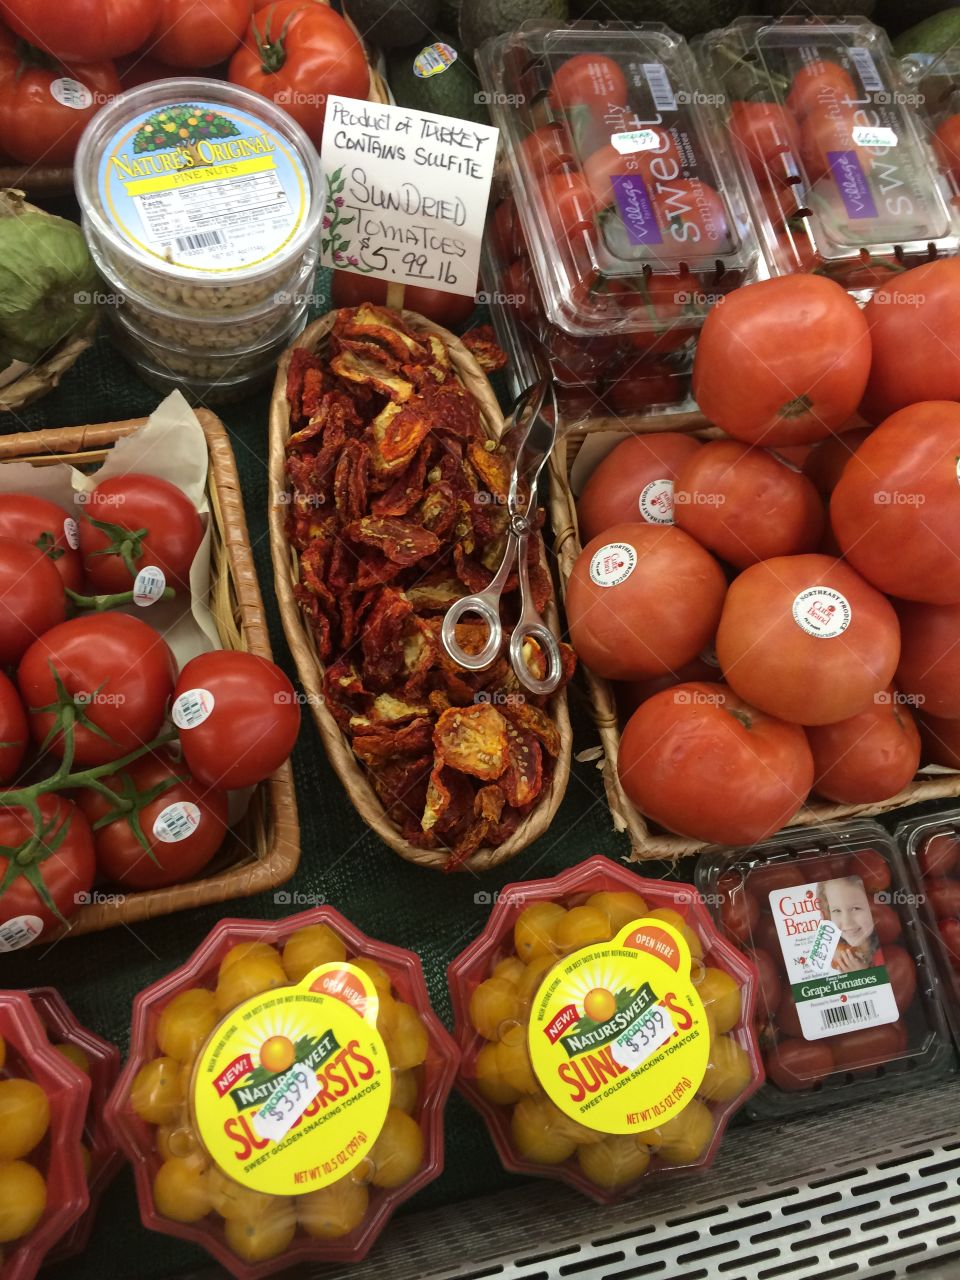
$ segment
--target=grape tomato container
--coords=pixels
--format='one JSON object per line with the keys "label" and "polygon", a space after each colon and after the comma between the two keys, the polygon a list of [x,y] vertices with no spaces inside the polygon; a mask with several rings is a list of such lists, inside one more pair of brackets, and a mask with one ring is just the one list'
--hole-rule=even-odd
{"label": "grape tomato container", "polygon": [[858,820],[821,827],[800,828],[743,850],[706,850],[697,861],[696,882],[729,940],[751,952],[758,969],[757,1029],[767,1080],[747,1107],[756,1116],[778,1117],[915,1088],[947,1071],[953,1062],[936,974],[913,882],[898,846],[879,823]]}
{"label": "grape tomato container", "polygon": [[[0,1035],[4,1048],[0,1077],[0,1083],[15,1078],[28,1079],[43,1090],[49,1107],[49,1122],[41,1139],[18,1159],[40,1174],[45,1184],[46,1204],[35,1226],[20,1236],[2,1241],[4,1280],[31,1280],[49,1255],[68,1236],[88,1207],[89,1198],[81,1147],[91,1087],[90,1079],[52,1046],[43,1023],[26,991],[0,990]],[[9,1224],[3,1212],[4,1235]]]}
{"label": "grape tomato container", "polygon": [[511,1171],[561,1180],[600,1202],[610,1202],[635,1192],[650,1179],[683,1168],[705,1168],[713,1161],[730,1118],[761,1084],[763,1071],[753,1024],[757,977],[753,962],[722,937],[693,886],[642,878],[598,855],[551,879],[521,882],[504,887],[480,936],[450,964],[448,972],[461,1060],[458,1087],[484,1118],[503,1165]]}
{"label": "grape tomato container", "polygon": [[864,299],[902,269],[959,249],[958,224],[949,184],[938,171],[917,106],[917,92],[907,82],[884,31],[863,18],[830,21],[793,15],[782,19],[744,18],[698,39],[694,47],[723,106],[728,143],[735,154],[772,274],[819,270]]}
{"label": "grape tomato container", "polygon": [[142,1220],[148,1228],[201,1244],[239,1280],[252,1280],[298,1264],[356,1261],[366,1254],[398,1205],[440,1174],[443,1163],[443,1113],[459,1062],[456,1046],[430,1007],[419,958],[411,952],[368,938],[331,907],[319,907],[279,921],[222,920],[184,964],[134,997],[130,1056],[106,1107],[107,1119],[133,1166]]}

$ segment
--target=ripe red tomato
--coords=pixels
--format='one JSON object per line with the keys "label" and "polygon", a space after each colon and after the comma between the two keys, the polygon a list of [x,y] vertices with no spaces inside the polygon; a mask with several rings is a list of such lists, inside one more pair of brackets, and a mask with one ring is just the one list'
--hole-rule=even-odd
{"label": "ripe red tomato", "polygon": [[806,867],[803,872],[790,861],[777,860],[764,865],[760,865],[751,870],[747,881],[748,891],[757,903],[759,909],[768,913],[771,909],[770,894],[776,892],[798,887],[811,877]]}
{"label": "ripe red tomato", "polygon": [[622,721],[626,720],[645,700],[654,694],[681,684],[704,681],[720,682],[720,672],[709,648],[696,658],[672,671],[641,681],[616,682],[614,689]]}
{"label": "ripe red tomato", "polygon": [[850,857],[847,874],[851,876],[858,876],[862,881],[867,894],[882,893],[889,889],[891,884],[891,872],[889,862],[876,850],[866,850],[854,853]]}
{"label": "ripe red tomato", "polygon": [[151,0],[0,0],[0,14],[17,35],[62,61],[75,62],[109,59],[135,51],[149,38],[155,19],[155,9]]}
{"label": "ripe red tomato", "polygon": [[675,485],[675,523],[723,560],[741,569],[760,560],[816,550],[821,537],[825,518],[824,506],[811,481],[776,459],[771,453],[733,441],[718,440],[708,442],[683,464]]}
{"label": "ripe red tomato", "polygon": [[902,926],[898,913],[888,904],[871,901],[871,911],[877,936],[881,946],[893,943],[902,934]]}
{"label": "ripe red tomato", "polygon": [[955,769],[960,769],[960,719],[949,719],[918,713],[917,721],[921,736],[922,747],[921,758],[924,763],[938,764]]}
{"label": "ripe red tomato", "polygon": [[567,587],[566,607],[571,640],[581,659],[598,675],[612,679],[636,680],[668,672],[693,659],[712,640],[726,589],[726,579],[717,561],[687,535],[673,527],[636,523],[616,524],[588,542],[575,563]]}
{"label": "ripe red tomato", "polygon": [[24,758],[29,740],[29,731],[26,713],[15,685],[6,675],[0,672],[0,783],[8,784],[16,777]]}
{"label": "ripe red tomato", "polygon": [[77,549],[78,531],[76,521],[61,508],[54,503],[42,498],[24,494],[0,494],[0,538],[11,538],[31,543],[46,554],[58,571],[65,587],[79,592],[82,588],[83,574],[81,557]]}
{"label": "ripe red tomato", "polygon": [[835,488],[850,457],[871,433],[872,427],[844,430],[842,434],[831,436],[815,444],[803,464],[803,471],[822,495],[827,499]]}
{"label": "ripe red tomato", "polygon": [[176,72],[148,54],[140,51],[117,59],[116,66],[122,89],[126,90],[161,79],[171,78]]}
{"label": "ripe red tomato", "polygon": [[369,86],[369,69],[361,42],[339,14],[326,4],[308,3],[298,0],[279,0],[255,13],[242,42],[229,63],[229,80],[276,102],[304,128],[316,147],[320,148],[328,96],[335,95],[366,100]]}
{"label": "ripe red tomato", "polygon": [[725,252],[731,242],[726,203],[714,187],[698,178],[687,179],[678,177],[657,179],[655,167],[649,182],[651,200],[665,243],[695,249],[697,253]]}
{"label": "ripe red tomato", "polygon": [[777,1009],[776,1021],[778,1029],[783,1035],[800,1039],[804,1039],[795,1000],[790,989],[785,989]]}
{"label": "ripe red tomato", "polygon": [[902,1015],[909,1007],[916,995],[917,978],[915,962],[902,946],[895,945],[883,947],[883,957],[898,1009]]}
{"label": "ripe red tomato", "polygon": [[[738,942],[748,946],[752,945],[754,932],[759,920],[760,911],[755,899],[746,891],[746,887],[738,877],[730,877],[735,881],[726,891],[720,907],[720,920],[727,933]],[[723,877],[719,885],[723,888]]]}
{"label": "ripe red tomato", "polygon": [[953,114],[944,119],[936,129],[931,139],[938,161],[944,170],[956,179],[960,176],[960,114]]}
{"label": "ripe red tomato", "polygon": [[301,713],[293,687],[284,673],[269,660],[247,652],[221,650],[203,654],[189,661],[181,671],[174,691],[173,720],[179,729],[184,758],[193,777],[207,786],[228,789],[251,786],[267,778],[289,757],[299,732]]}
{"label": "ripe red tomato", "polygon": [[[123,614],[110,612],[74,618],[50,629],[30,646],[20,662],[16,680],[28,711],[32,737],[42,744],[56,723],[55,711],[49,709],[58,703],[58,679],[73,702],[75,718],[75,763],[82,768],[118,759],[158,736],[175,679],[175,663],[167,642],[146,623]],[[64,746],[63,735],[57,732],[50,742],[50,750],[62,757]]]}
{"label": "ripe red tomato", "polygon": [[628,90],[625,77],[617,62],[606,56],[584,53],[570,57],[558,67],[554,73],[549,95],[550,104],[558,111],[581,105],[591,107],[599,114],[604,114],[612,106],[619,106],[627,101]]}
{"label": "ripe red tomato", "polygon": [[954,834],[943,832],[927,837],[918,851],[918,862],[923,876],[945,876],[955,871],[960,857],[960,842]]}
{"label": "ripe red tomato", "polygon": [[[45,831],[34,853],[16,858],[17,870],[7,883],[13,863],[11,851],[21,849],[34,835],[34,825],[30,813],[24,807],[0,807],[0,881],[4,886],[0,892],[0,925],[27,917],[35,917],[43,928],[36,933],[57,927],[76,913],[89,893],[95,874],[93,839],[87,820],[73,803],[56,794],[49,793],[39,796],[38,804]],[[42,879],[45,893],[39,893],[28,878],[35,870]]]}
{"label": "ripe red tomato", "polygon": [[717,655],[725,678],[741,696],[768,713],[801,724],[828,724],[854,716],[870,707],[876,695],[889,687],[899,655],[899,626],[891,603],[844,563],[818,554],[769,559],[742,571],[729,588],[717,634]]}
{"label": "ripe red tomato", "polygon": [[793,1092],[813,1089],[835,1070],[834,1056],[827,1041],[808,1041],[800,1039],[788,1039],[777,1044],[764,1058],[767,1077],[780,1089]]}
{"label": "ripe red tomato", "polygon": [[[415,312],[440,325],[449,327],[461,324],[471,316],[477,305],[474,295],[459,295],[408,284],[404,291],[404,309]],[[347,271],[334,270],[332,274],[332,300],[334,307],[353,307],[365,301],[386,305],[387,281]]]}
{"label": "ripe red tomato", "polygon": [[702,292],[696,278],[688,271],[675,272],[646,272],[639,278],[637,286],[638,310],[644,317],[645,327],[628,334],[629,342],[647,358],[676,352],[685,347],[695,335],[704,310],[697,300]]}
{"label": "ripe red tomato", "polygon": [[758,948],[752,956],[758,971],[759,978],[758,999],[757,1003],[758,1013],[767,1018],[773,1018],[781,998],[781,985],[778,966],[766,948]]}
{"label": "ripe red tomato", "polygon": [[833,1038],[831,1046],[837,1068],[848,1071],[859,1071],[868,1070],[903,1056],[907,1047],[907,1033],[903,1022],[898,1022],[874,1027],[860,1028]]}
{"label": "ripe red tomato", "polygon": [[[730,134],[743,150],[751,167],[760,176],[768,169],[778,173],[777,158],[789,152],[796,155],[799,150],[799,129],[792,114],[774,101],[734,101],[728,127]],[[782,162],[779,167],[782,172]]]}
{"label": "ripe red tomato", "polygon": [[707,842],[736,845],[755,843],[786,825],[804,803],[813,780],[813,763],[803,730],[767,716],[748,705],[721,684],[698,683],[660,692],[642,704],[625,727],[618,753],[618,774],[625,793],[642,812],[671,831]]}
{"label": "ripe red tomato", "polygon": [[861,400],[870,368],[870,336],[861,310],[840,285],[824,277],[802,273],[749,284],[729,293],[721,306],[712,307],[703,324],[693,367],[693,395],[705,416],[737,440],[774,446],[815,441],[841,429],[850,420]]}
{"label": "ripe red tomato", "polygon": [[[129,813],[118,814],[111,802],[96,790],[81,791],[76,801],[93,827],[97,867],[100,877],[130,890],[148,890],[188,881],[207,865],[219,849],[227,830],[227,793],[199,785],[182,765],[165,756],[144,756],[120,773],[101,780],[125,800],[133,800],[137,794],[156,794],[136,811],[140,828],[151,850],[147,853],[132,826]],[[96,829],[96,824],[113,813],[114,819]]]}
{"label": "ripe red tomato", "polygon": [[931,876],[924,881],[923,890],[927,901],[937,919],[942,919],[960,916],[960,881],[947,877]]}
{"label": "ripe red tomato", "polygon": [[79,524],[81,551],[88,580],[94,591],[104,593],[123,592],[130,589],[138,571],[148,566],[156,566],[162,571],[168,584],[178,590],[189,590],[190,568],[203,536],[203,524],[193,504],[180,489],[164,479],[150,475],[130,473],[102,481],[88,495]]}
{"label": "ripe red tomato", "polygon": [[624,439],[594,468],[576,503],[581,542],[586,543],[614,524],[639,520],[654,524],[673,524],[673,496],[674,482],[682,465],[702,448],[701,442],[691,436],[668,432],[644,436],[630,436]]}
{"label": "ripe red tomato", "polygon": [[149,43],[151,55],[173,67],[194,69],[213,66],[226,60],[238,46],[251,16],[251,0],[206,0],[200,5],[194,0],[157,0],[156,21]]}
{"label": "ripe red tomato", "polygon": [[552,123],[537,128],[522,139],[519,149],[525,173],[541,176],[575,164],[575,158],[564,128],[560,123]]}
{"label": "ripe red tomato", "polygon": [[40,635],[63,621],[66,613],[66,599],[62,580],[52,560],[34,545],[11,538],[0,538],[0,665],[8,666],[16,663]]}
{"label": "ripe red tomato", "polygon": [[605,208],[615,203],[615,193],[612,180],[615,176],[634,175],[642,179],[649,187],[661,180],[676,178],[682,169],[682,161],[673,135],[665,129],[653,127],[649,130],[657,135],[657,145],[650,149],[624,154],[608,143],[591,153],[583,162],[583,175],[594,194],[598,208]]}
{"label": "ripe red tomato", "polygon": [[960,974],[960,920],[952,918],[938,921],[938,929],[942,944],[944,954],[954,973]]}
{"label": "ripe red tomato", "polygon": [[807,63],[796,72],[787,98],[787,108],[797,117],[802,120],[808,113],[817,108],[832,104],[847,106],[855,105],[857,98],[856,88],[848,73],[836,62],[818,59]]}
{"label": "ripe red tomato", "polygon": [[[120,91],[120,82],[110,61],[74,61],[67,67],[60,65],[47,66],[31,62],[19,51],[14,35],[0,28],[0,126],[5,154],[26,164],[38,163],[67,165],[72,162],[80,136],[93,116]],[[75,81],[76,89],[71,88],[71,105],[62,102],[64,81]]]}
{"label": "ripe red tomato", "polygon": [[922,401],[960,400],[960,259],[943,257],[896,275],[892,281],[877,291],[863,310],[871,335],[873,359],[862,411],[867,420],[879,423],[896,411]]}
{"label": "ripe red tomato", "polygon": [[843,804],[867,804],[880,802],[898,794],[913,778],[919,766],[921,750],[920,735],[910,708],[897,700],[897,692],[891,688],[885,691],[864,711],[848,719],[830,724],[809,727],[807,732],[816,768],[815,791],[824,798]]}
{"label": "ripe red tomato", "polygon": [[761,913],[760,920],[758,924],[754,941],[754,945],[763,949],[775,956],[781,955],[781,943],[773,916],[767,909]]}
{"label": "ripe red tomato", "polygon": [[960,603],[945,604],[900,603],[897,610],[901,629],[901,653],[896,682],[905,693],[911,695],[918,705],[930,714],[951,719],[960,718],[960,646],[956,643],[960,630]]}
{"label": "ripe red tomato", "polygon": [[830,501],[830,520],[838,542],[851,565],[881,591],[907,600],[938,604],[960,603],[960,559],[955,550],[960,541],[960,489],[957,459],[960,455],[960,405],[942,400],[929,400],[896,412],[870,435],[847,463]]}

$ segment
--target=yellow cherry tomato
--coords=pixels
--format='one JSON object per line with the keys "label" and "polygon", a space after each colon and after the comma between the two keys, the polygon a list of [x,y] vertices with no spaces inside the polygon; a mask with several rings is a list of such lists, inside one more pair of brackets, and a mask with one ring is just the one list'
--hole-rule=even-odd
{"label": "yellow cherry tomato", "polygon": [[293,983],[299,984],[311,970],[321,965],[344,961],[346,957],[346,948],[341,938],[326,925],[319,924],[300,928],[290,936],[283,948],[282,963],[288,979]]}
{"label": "yellow cherry tomato", "polygon": [[469,1005],[469,1018],[475,1030],[486,1039],[493,1041],[498,1039],[502,1028],[518,1021],[522,1012],[522,1003],[515,985],[504,978],[489,978],[479,984],[472,993]]}
{"label": "yellow cherry tomato", "polygon": [[373,1165],[372,1181],[374,1185],[384,1188],[395,1188],[407,1182],[422,1167],[424,1150],[424,1136],[418,1123],[411,1117],[397,1108],[390,1108],[380,1133],[370,1152],[370,1158]]}
{"label": "yellow cherry tomato", "polygon": [[[218,1012],[223,1016],[245,1001],[266,991],[288,985],[288,980],[281,964],[279,956],[273,948],[268,948],[264,951],[250,951],[247,955],[234,959],[229,965],[225,962],[240,948],[234,948],[221,965],[217,983],[215,996]],[[252,944],[259,947],[266,944]]]}
{"label": "yellow cherry tomato", "polygon": [[475,1077],[477,1088],[483,1097],[496,1105],[509,1105],[517,1101],[521,1092],[507,1082],[502,1073],[499,1062],[499,1053],[502,1046],[494,1042],[486,1042],[478,1053],[475,1064]]}
{"label": "yellow cherry tomato", "polygon": [[521,1025],[515,1025],[506,1029],[501,1039],[494,1047],[497,1070],[504,1085],[518,1094],[533,1094],[538,1092],[540,1087],[533,1072],[528,1050],[526,1027]]}
{"label": "yellow cherry tomato", "polygon": [[555,937],[557,927],[565,915],[565,910],[560,904],[546,901],[532,903],[521,911],[516,920],[514,928],[514,941],[517,954],[526,964],[540,956],[557,953]]}
{"label": "yellow cherry tomato", "polygon": [[46,1186],[44,1178],[34,1166],[18,1159],[0,1163],[0,1244],[20,1239],[31,1231],[37,1225],[46,1207]]}
{"label": "yellow cherry tomato", "polygon": [[650,918],[661,920],[671,925],[681,933],[688,945],[692,959],[703,959],[703,947],[698,935],[685,921],[682,915],[673,908],[657,908],[647,913]]}
{"label": "yellow cherry tomato", "polygon": [[591,1145],[602,1141],[604,1135],[601,1131],[590,1128],[580,1123],[565,1113],[550,1100],[544,1097],[542,1103],[544,1113],[548,1118],[552,1129],[557,1135],[571,1140],[578,1145]]}
{"label": "yellow cherry tomato", "polygon": [[396,1019],[392,1028],[385,1036],[385,1042],[391,1065],[395,1070],[402,1071],[421,1065],[427,1057],[429,1044],[427,1031],[414,1007],[402,1001],[395,1001]]}
{"label": "yellow cherry tomato", "polygon": [[495,966],[490,976],[505,979],[517,986],[522,976],[526,967],[523,960],[515,954],[506,957]]}
{"label": "yellow cherry tomato", "polygon": [[211,991],[199,987],[181,991],[168,1002],[160,1015],[156,1034],[158,1047],[163,1054],[182,1062],[193,1062],[220,1019],[216,998]]}
{"label": "yellow cherry tomato", "polygon": [[197,1222],[207,1215],[211,1208],[211,1194],[206,1170],[199,1166],[195,1160],[174,1158],[165,1161],[158,1170],[153,1182],[153,1196],[157,1212],[171,1220],[186,1223]]}
{"label": "yellow cherry tomato", "polygon": [[612,933],[618,933],[628,924],[648,914],[647,904],[640,894],[627,891],[600,891],[589,896],[586,905],[597,908],[605,913],[610,921]]}
{"label": "yellow cherry tomato", "polygon": [[177,1120],[169,1124],[159,1126],[156,1131],[155,1138],[157,1150],[164,1160],[174,1159],[191,1160],[203,1169],[210,1163],[196,1131],[187,1123],[181,1120]]}
{"label": "yellow cherry tomato", "polygon": [[716,1033],[725,1034],[733,1029],[741,1019],[741,1001],[739,985],[726,971],[712,967],[706,967],[697,986],[697,991],[706,1008],[712,1011]]}
{"label": "yellow cherry tomato", "polygon": [[558,1132],[555,1121],[556,1109],[544,1095],[522,1097],[514,1107],[511,1118],[511,1131],[515,1148],[524,1158],[539,1164],[560,1164],[569,1158],[576,1150],[577,1142],[567,1134]]}
{"label": "yellow cherry tomato", "polygon": [[752,1071],[748,1054],[731,1036],[719,1035],[712,1043],[706,1072],[699,1091],[701,1096],[715,1102],[728,1102],[740,1095],[751,1081]]}
{"label": "yellow cherry tomato", "polygon": [[296,1211],[289,1200],[278,1197],[269,1197],[270,1204],[252,1217],[233,1217],[226,1220],[224,1230],[225,1237],[233,1252],[245,1261],[253,1263],[274,1258],[285,1252],[293,1241],[297,1227]]}
{"label": "yellow cherry tomato", "polygon": [[161,1125],[171,1124],[178,1116],[184,1100],[182,1073],[182,1063],[170,1057],[158,1057],[144,1064],[137,1073],[131,1087],[130,1104],[135,1113],[143,1120],[150,1124]]}
{"label": "yellow cherry tomato", "polygon": [[366,1186],[349,1178],[344,1178],[333,1184],[297,1198],[297,1211],[300,1224],[306,1233],[317,1239],[335,1239],[348,1234],[360,1225],[366,1215],[369,1202],[369,1194]]}
{"label": "yellow cherry tomato", "polygon": [[699,1159],[706,1150],[713,1135],[714,1126],[711,1112],[705,1104],[693,1098],[681,1112],[660,1126],[661,1144],[658,1151],[659,1158],[667,1163],[678,1165],[690,1164]]}
{"label": "yellow cherry tomato", "polygon": [[419,1096],[420,1085],[417,1072],[413,1069],[399,1070],[394,1069],[392,1073],[390,1105],[409,1114],[416,1106]]}
{"label": "yellow cherry tomato", "polygon": [[520,998],[522,1006],[525,1011],[534,998],[548,972],[557,962],[557,956],[551,953],[538,956],[525,967],[523,977],[517,985],[517,992]]}
{"label": "yellow cherry tomato", "polygon": [[66,1043],[53,1045],[54,1049],[86,1075],[90,1075],[90,1064],[89,1057],[80,1045]]}
{"label": "yellow cherry tomato", "polygon": [[0,1160],[16,1160],[28,1154],[41,1142],[48,1129],[50,1114],[48,1098],[43,1089],[33,1081],[21,1078],[12,1078],[0,1081]]}
{"label": "yellow cherry tomato", "polygon": [[382,992],[378,990],[378,999],[379,1005],[376,1025],[379,1032],[385,1039],[396,1029],[398,1022],[398,1003],[389,992]]}
{"label": "yellow cherry tomato", "polygon": [[582,905],[571,908],[557,924],[555,935],[557,944],[562,952],[568,952],[611,938],[612,931],[610,919],[604,911],[594,906]]}
{"label": "yellow cherry tomato", "polygon": [[649,1165],[650,1155],[648,1148],[638,1143],[634,1135],[611,1135],[594,1144],[579,1147],[577,1153],[578,1163],[585,1176],[596,1185],[608,1189],[616,1189],[631,1183],[645,1174]]}
{"label": "yellow cherry tomato", "polygon": [[270,1208],[275,1198],[267,1194],[241,1185],[230,1178],[216,1167],[211,1167],[208,1173],[208,1183],[212,1210],[226,1220],[253,1220],[265,1214]]}
{"label": "yellow cherry tomato", "polygon": [[220,963],[219,970],[221,974],[238,962],[254,958],[258,958],[268,961],[280,962],[279,954],[271,944],[259,941],[246,941],[234,945],[224,956]]}
{"label": "yellow cherry tomato", "polygon": [[349,962],[361,970],[369,977],[377,991],[382,996],[391,994],[391,981],[388,975],[379,963],[369,958],[358,958]]}

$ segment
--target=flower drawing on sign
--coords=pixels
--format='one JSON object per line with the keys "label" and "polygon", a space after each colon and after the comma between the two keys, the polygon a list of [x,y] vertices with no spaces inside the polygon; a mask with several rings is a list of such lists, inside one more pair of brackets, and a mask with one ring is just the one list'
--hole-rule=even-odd
{"label": "flower drawing on sign", "polygon": [[345,184],[342,166],[326,177],[327,196],[321,227],[326,234],[322,237],[321,246],[323,254],[330,252],[335,263],[339,268],[348,266],[368,273],[372,268],[361,265],[357,256],[348,253],[351,242],[342,235],[342,228],[349,226],[355,221],[354,215],[343,217],[345,202],[342,194]]}

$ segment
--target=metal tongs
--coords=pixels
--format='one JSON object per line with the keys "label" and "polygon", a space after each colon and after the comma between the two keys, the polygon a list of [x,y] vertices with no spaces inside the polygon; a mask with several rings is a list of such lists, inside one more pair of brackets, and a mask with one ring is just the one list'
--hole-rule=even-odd
{"label": "metal tongs", "polygon": [[[533,694],[549,694],[557,688],[563,675],[559,642],[537,611],[532,596],[528,574],[527,549],[532,514],[536,504],[537,481],[555,444],[557,408],[551,379],[543,377],[520,394],[514,406],[512,432],[522,432],[511,473],[507,501],[509,517],[507,543],[500,566],[489,586],[482,592],[461,598],[446,611],[441,630],[443,646],[450,658],[469,671],[480,671],[494,664],[504,640],[499,602],[517,559],[521,605],[520,618],[511,635],[509,646],[510,663],[520,683]],[[456,638],[456,625],[468,614],[478,615],[490,630],[486,643],[478,654],[467,653]],[[543,680],[534,677],[524,657],[523,648],[528,638],[535,641],[546,657],[546,672]],[[553,409],[550,418],[543,416],[544,402],[549,395]],[[528,501],[521,505],[521,480],[528,485]]]}

